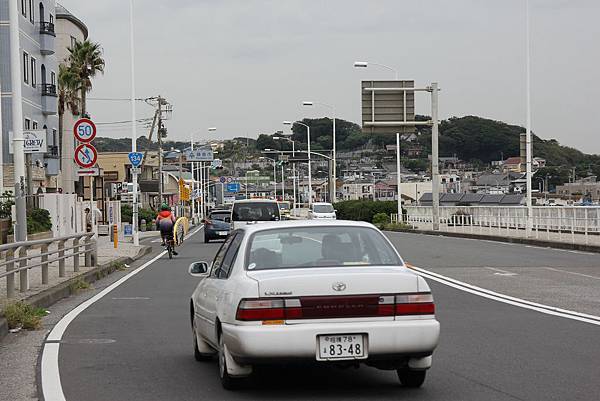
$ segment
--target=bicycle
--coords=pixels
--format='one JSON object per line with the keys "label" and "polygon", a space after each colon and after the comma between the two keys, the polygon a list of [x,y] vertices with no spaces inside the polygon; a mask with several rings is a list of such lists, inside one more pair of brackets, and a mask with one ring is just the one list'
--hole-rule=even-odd
{"label": "bicycle", "polygon": [[166,251],[167,249],[169,259],[172,259],[174,254],[176,254],[175,250],[175,241],[173,236],[169,236],[171,237],[166,238],[165,243],[166,241]]}

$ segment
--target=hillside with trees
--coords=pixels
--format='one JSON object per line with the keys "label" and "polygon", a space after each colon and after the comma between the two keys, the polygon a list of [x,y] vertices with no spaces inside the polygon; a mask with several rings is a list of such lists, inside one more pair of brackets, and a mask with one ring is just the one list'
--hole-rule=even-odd
{"label": "hillside with trees", "polygon": [[[519,155],[520,134],[525,132],[525,128],[475,116],[451,117],[440,122],[440,156],[456,156],[461,159],[479,165],[488,164],[492,161]],[[600,155],[590,155],[573,148],[561,145],[554,139],[542,139],[535,134],[533,140],[534,156],[546,159],[548,167],[558,169],[551,175],[565,175],[561,169],[575,167],[579,176],[584,176],[592,173],[600,176]],[[366,150],[376,151],[384,149],[386,144],[395,144],[395,135],[375,135],[363,134],[358,124],[337,118],[336,123],[337,151]],[[256,139],[241,137],[226,141],[220,156],[224,158],[255,157],[264,149],[291,150],[291,142],[274,140],[276,134],[270,135],[262,134]],[[303,123],[311,127],[311,146],[314,151],[332,148],[332,120],[327,118],[303,119]],[[96,138],[96,144],[99,151],[128,151],[130,147],[130,139]],[[406,162],[422,166],[431,150],[431,130],[427,127],[419,127],[418,143],[423,149],[421,158]],[[292,128],[292,139],[296,141],[296,150],[307,149],[306,128],[295,123]],[[139,137],[137,148],[157,150],[156,142],[150,143],[146,137]],[[182,149],[188,146],[188,142],[169,141],[164,144],[165,149]],[[427,120],[428,116],[417,116],[417,120]]]}

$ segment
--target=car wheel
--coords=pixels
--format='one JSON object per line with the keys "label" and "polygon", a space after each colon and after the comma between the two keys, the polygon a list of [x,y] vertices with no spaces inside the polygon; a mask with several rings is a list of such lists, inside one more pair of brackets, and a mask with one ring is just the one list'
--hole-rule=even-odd
{"label": "car wheel", "polygon": [[426,370],[418,370],[400,369],[396,372],[401,383],[404,387],[415,388],[421,387],[424,382],[426,375]]}
{"label": "car wheel", "polygon": [[223,337],[221,334],[219,337],[219,347],[218,356],[219,372],[220,380],[223,388],[227,390],[234,390],[239,388],[241,383],[242,379],[233,377],[228,374],[227,370],[227,366],[225,352],[225,346],[223,341]]}

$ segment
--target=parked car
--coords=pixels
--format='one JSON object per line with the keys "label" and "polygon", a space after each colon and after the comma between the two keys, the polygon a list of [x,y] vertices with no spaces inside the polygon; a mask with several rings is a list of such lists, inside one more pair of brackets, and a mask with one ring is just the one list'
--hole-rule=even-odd
{"label": "parked car", "polygon": [[334,208],[331,203],[321,202],[316,202],[311,205],[309,212],[309,219],[336,219],[336,212]]}
{"label": "parked car", "polygon": [[247,200],[236,200],[232,208],[231,217],[232,229],[236,229],[250,222],[257,222],[278,221],[282,219],[277,201],[265,199],[249,199]]}
{"label": "parked car", "polygon": [[211,263],[195,262],[189,266],[190,275],[201,279],[190,299],[190,311],[195,359],[199,361],[210,359],[212,355],[218,354],[219,373],[223,388],[232,389],[239,385],[240,379],[251,374],[255,365],[311,361],[344,367],[364,364],[386,370],[395,369],[401,383],[409,387],[420,387],[432,362],[432,354],[438,343],[440,329],[431,292],[425,280],[406,267],[402,259],[388,239],[372,225],[364,222],[299,220],[244,225],[232,232]]}
{"label": "parked car", "polygon": [[231,226],[231,211],[226,209],[216,210],[211,210],[207,218],[203,220],[204,226],[204,242],[207,243],[211,240],[220,239],[225,239],[229,234]]}

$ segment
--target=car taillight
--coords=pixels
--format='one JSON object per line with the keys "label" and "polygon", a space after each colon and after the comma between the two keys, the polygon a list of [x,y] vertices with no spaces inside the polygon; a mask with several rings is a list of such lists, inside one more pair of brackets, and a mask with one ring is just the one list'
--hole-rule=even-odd
{"label": "car taillight", "polygon": [[371,317],[421,315],[432,315],[435,311],[432,294],[428,293],[418,293],[414,294],[384,295],[329,296],[317,297],[285,298],[287,299],[275,298],[245,299],[240,302],[236,316],[236,320],[247,321],[276,321],[306,319],[341,318],[348,317]]}

